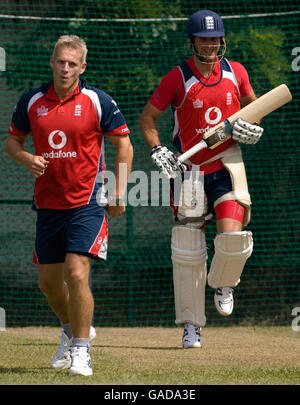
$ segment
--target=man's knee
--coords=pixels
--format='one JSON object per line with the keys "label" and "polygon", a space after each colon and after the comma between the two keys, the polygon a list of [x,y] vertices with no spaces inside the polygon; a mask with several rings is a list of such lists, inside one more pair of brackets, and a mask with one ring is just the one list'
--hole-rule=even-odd
{"label": "man's knee", "polygon": [[38,264],[38,275],[39,273],[38,284],[40,289],[44,295],[49,296],[54,294],[60,290],[60,288],[64,288],[63,266],[62,262],[57,264]]}
{"label": "man's knee", "polygon": [[73,285],[86,284],[88,285],[90,266],[90,258],[86,256],[72,253],[68,253],[66,256],[65,269],[65,273],[66,281],[69,287],[72,287]]}
{"label": "man's knee", "polygon": [[39,277],[39,287],[41,291],[45,296],[49,296],[54,294],[57,289],[57,285],[56,285],[50,280],[45,278]]}

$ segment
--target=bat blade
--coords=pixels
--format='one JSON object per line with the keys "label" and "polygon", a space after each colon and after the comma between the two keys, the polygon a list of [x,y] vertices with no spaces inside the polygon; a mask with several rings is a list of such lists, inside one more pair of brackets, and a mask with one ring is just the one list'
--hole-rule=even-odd
{"label": "bat blade", "polygon": [[208,146],[212,150],[230,138],[230,134],[227,129],[234,121],[240,118],[252,124],[256,122],[282,106],[292,100],[292,96],[290,90],[284,83],[278,86],[252,102],[234,114],[224,121],[207,131],[200,142],[177,158],[182,162],[184,162],[196,153]]}

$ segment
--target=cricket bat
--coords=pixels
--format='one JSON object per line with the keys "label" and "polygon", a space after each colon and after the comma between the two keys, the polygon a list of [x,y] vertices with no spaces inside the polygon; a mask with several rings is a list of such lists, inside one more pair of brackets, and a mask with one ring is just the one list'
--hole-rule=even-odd
{"label": "cricket bat", "polygon": [[231,124],[239,118],[252,124],[256,122],[282,106],[292,100],[292,96],[290,90],[284,83],[275,88],[260,97],[229,117],[229,118],[207,131],[204,135],[202,140],[177,158],[180,162],[184,162],[196,153],[205,148],[214,149],[231,137]]}

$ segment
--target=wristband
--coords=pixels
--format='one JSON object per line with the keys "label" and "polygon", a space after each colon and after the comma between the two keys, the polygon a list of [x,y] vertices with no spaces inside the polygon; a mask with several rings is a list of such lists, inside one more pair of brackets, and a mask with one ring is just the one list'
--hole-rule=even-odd
{"label": "wristband", "polygon": [[151,155],[161,149],[161,145],[155,145],[157,146],[153,146],[151,149],[150,156],[153,156]]}

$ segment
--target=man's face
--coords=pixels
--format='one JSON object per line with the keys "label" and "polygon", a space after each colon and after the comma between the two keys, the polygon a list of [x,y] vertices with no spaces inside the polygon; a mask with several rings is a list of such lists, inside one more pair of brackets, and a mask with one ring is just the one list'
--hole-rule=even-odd
{"label": "man's face", "polygon": [[52,69],[54,82],[56,86],[62,89],[66,90],[72,88],[78,81],[80,75],[84,72],[86,67],[86,63],[83,63],[81,59],[82,57],[82,53],[80,49],[76,49],[66,46],[60,46],[57,50],[54,56],[51,57],[50,65]]}
{"label": "man's face", "polygon": [[219,51],[220,45],[221,42],[219,37],[195,37],[194,42],[195,47],[196,49],[201,55],[207,63],[211,63],[215,62]]}

